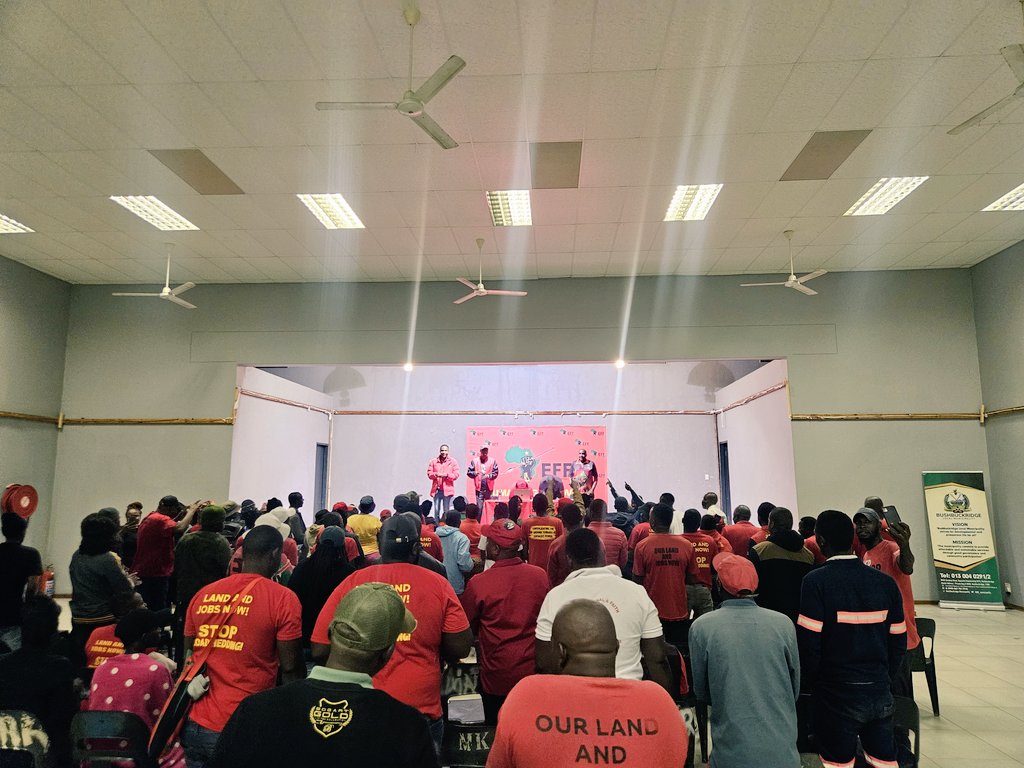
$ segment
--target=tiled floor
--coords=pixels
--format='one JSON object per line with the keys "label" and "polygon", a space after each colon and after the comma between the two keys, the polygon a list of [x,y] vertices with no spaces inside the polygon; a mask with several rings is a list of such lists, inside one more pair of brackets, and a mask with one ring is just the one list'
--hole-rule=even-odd
{"label": "tiled floor", "polygon": [[930,606],[918,606],[918,615],[935,618],[937,625],[935,652],[941,717],[933,717],[924,674],[914,674],[915,695],[921,712],[921,768],[1024,768],[1024,612],[1015,610],[1003,612],[957,611]]}

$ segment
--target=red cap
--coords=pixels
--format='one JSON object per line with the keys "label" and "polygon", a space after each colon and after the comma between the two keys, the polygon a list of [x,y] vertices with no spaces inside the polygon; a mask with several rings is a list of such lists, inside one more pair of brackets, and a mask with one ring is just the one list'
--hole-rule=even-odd
{"label": "red cap", "polygon": [[336,512],[340,510],[348,511],[350,509],[349,505],[344,502],[340,501],[333,504],[332,511]]}
{"label": "red cap", "polygon": [[744,591],[754,593],[758,587],[758,577],[754,565],[746,558],[730,553],[723,552],[716,555],[713,559],[712,564],[716,571],[721,585],[725,591],[733,595],[738,595]]}
{"label": "red cap", "polygon": [[519,525],[508,519],[501,519],[483,528],[481,532],[489,541],[493,541],[499,546],[503,548],[510,548],[522,542],[523,536],[523,532]]}

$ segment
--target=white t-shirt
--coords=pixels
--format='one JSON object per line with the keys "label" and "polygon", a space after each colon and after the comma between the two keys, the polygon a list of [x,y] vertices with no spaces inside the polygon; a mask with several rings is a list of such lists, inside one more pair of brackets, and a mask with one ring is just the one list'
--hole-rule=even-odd
{"label": "white t-shirt", "polygon": [[536,628],[536,639],[550,642],[552,635],[552,623],[559,610],[573,599],[590,599],[604,604],[611,614],[615,625],[619,648],[616,658],[616,678],[642,680],[640,640],[661,637],[663,632],[656,607],[642,586],[622,578],[619,568],[615,564],[599,568],[584,568],[571,572],[563,583],[555,587],[547,594],[539,612]]}

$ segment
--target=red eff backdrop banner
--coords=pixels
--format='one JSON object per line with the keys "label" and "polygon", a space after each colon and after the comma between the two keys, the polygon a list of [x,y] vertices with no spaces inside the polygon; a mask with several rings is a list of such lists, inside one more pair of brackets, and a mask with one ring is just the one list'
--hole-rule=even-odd
{"label": "red eff backdrop banner", "polygon": [[[499,474],[495,484],[494,497],[507,500],[518,481],[523,480],[528,483],[531,493],[536,493],[542,478],[549,475],[561,479],[568,493],[573,466],[581,449],[587,449],[588,459],[594,462],[599,474],[595,496],[607,500],[608,495],[606,483],[607,470],[606,429],[602,426],[483,426],[467,428],[467,447],[470,454],[461,468],[463,476],[470,460],[477,461],[480,447],[489,446],[489,456],[498,462]],[[468,477],[466,499],[474,499],[473,480]]]}

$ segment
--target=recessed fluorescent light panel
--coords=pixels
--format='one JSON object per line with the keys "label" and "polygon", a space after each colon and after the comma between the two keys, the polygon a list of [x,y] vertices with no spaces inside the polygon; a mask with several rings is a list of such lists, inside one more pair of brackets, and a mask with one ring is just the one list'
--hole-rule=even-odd
{"label": "recessed fluorescent light panel", "polygon": [[922,176],[920,177],[883,177],[870,188],[850,209],[845,212],[843,216],[883,215],[912,192],[930,177]]}
{"label": "recessed fluorescent light panel", "polygon": [[708,184],[704,185],[692,185],[678,186],[675,192],[664,217],[664,221],[696,221],[705,219],[722,188],[723,184]]}
{"label": "recessed fluorescent light panel", "polygon": [[109,199],[117,203],[162,231],[178,231],[196,230],[200,229],[154,196],[111,196]]}
{"label": "recessed fluorescent light panel", "polygon": [[32,233],[34,230],[7,216],[0,214],[0,234]]}
{"label": "recessed fluorescent light panel", "polygon": [[298,194],[297,196],[303,203],[327,229],[364,229],[364,225],[341,194]]}
{"label": "recessed fluorescent light panel", "polygon": [[1024,183],[1001,197],[989,205],[982,209],[982,211],[1020,211],[1024,210]]}
{"label": "recessed fluorescent light panel", "polygon": [[486,193],[489,208],[494,226],[528,226],[532,224],[529,190],[508,190],[504,191],[490,191]]}

